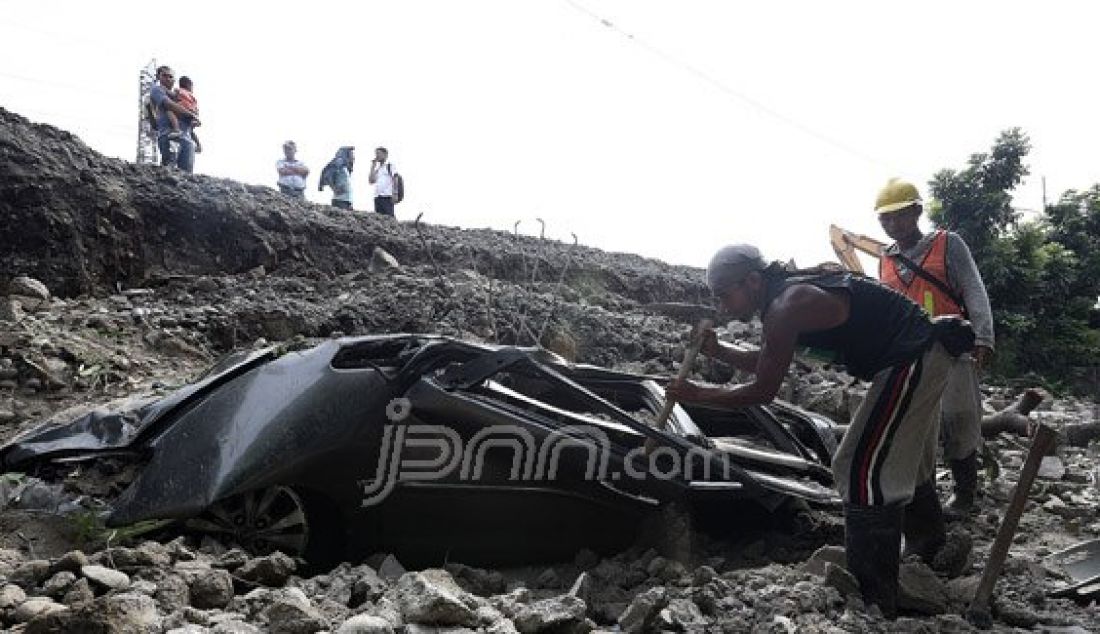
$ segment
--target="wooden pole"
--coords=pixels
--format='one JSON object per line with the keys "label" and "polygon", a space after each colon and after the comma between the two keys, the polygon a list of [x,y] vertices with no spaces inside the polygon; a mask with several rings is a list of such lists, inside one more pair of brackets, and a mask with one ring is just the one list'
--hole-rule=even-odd
{"label": "wooden pole", "polygon": [[1056,438],[1056,433],[1050,427],[1040,424],[1037,429],[1009,505],[990,551],[989,557],[973,599],[967,609],[966,616],[971,623],[979,627],[987,628],[992,625],[989,602],[994,586],[999,576],[1028,498],[1031,486],[1039,468],[1042,458],[1048,453]]}

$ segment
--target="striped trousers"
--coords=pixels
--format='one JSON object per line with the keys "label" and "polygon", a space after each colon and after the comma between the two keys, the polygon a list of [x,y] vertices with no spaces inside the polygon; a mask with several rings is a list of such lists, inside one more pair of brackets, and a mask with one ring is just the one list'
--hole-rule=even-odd
{"label": "striped trousers", "polygon": [[837,488],[844,502],[862,506],[876,506],[908,503],[912,498],[915,487],[933,477],[941,414],[941,400],[954,359],[938,343],[912,363],[890,367],[876,374],[866,397],[854,416],[834,458],[833,471]]}

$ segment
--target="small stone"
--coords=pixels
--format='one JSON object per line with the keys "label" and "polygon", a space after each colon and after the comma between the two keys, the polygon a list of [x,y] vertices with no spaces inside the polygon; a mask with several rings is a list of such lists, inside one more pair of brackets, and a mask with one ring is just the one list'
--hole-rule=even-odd
{"label": "small stone", "polygon": [[932,569],[922,563],[906,563],[901,565],[899,575],[898,608],[917,612],[929,615],[941,614],[947,611],[947,590],[939,578]]}
{"label": "small stone", "polygon": [[293,559],[281,552],[278,551],[269,555],[252,559],[237,569],[236,575],[242,579],[270,587],[282,587],[289,578],[296,570],[296,565]]}
{"label": "small stone", "polygon": [[407,573],[399,580],[396,591],[401,613],[407,622],[432,625],[458,625],[472,627],[477,626],[477,618],[473,609],[463,600],[465,593],[454,583],[449,574],[441,570],[429,570],[424,572]]}
{"label": "small stone", "polygon": [[76,574],[70,571],[64,570],[56,573],[43,583],[43,589],[48,596],[55,598],[59,598],[63,596],[77,579]]}
{"label": "small stone", "polygon": [[371,273],[387,270],[395,270],[400,268],[400,264],[396,258],[381,247],[375,246],[373,250],[368,269]]}
{"label": "small stone", "polygon": [[9,297],[0,297],[0,322],[4,321],[11,322],[18,322],[23,320],[25,316],[21,303],[18,301]]}
{"label": "small stone", "polygon": [[68,552],[56,561],[51,568],[52,572],[67,571],[75,573],[80,572],[81,568],[90,564],[88,557],[84,552],[78,550]]}
{"label": "small stone", "polygon": [[234,597],[232,577],[228,571],[223,569],[212,569],[195,577],[189,586],[191,603],[194,607],[201,609],[221,609],[226,607]]}
{"label": "small stone", "polygon": [[0,589],[0,611],[12,609],[25,601],[27,597],[23,589],[13,584],[9,584]]}
{"label": "small stone", "polygon": [[328,623],[299,588],[289,588],[273,592],[273,602],[260,614],[268,623],[268,631],[277,634],[303,634],[328,629]]}
{"label": "small stone", "polygon": [[657,586],[637,595],[620,617],[618,622],[622,631],[630,633],[637,633],[645,631],[648,625],[653,622],[660,612],[668,603],[667,590],[663,587]]}
{"label": "small stone", "polygon": [[689,599],[678,598],[670,601],[668,607],[660,611],[656,625],[663,630],[667,630],[691,632],[705,630],[706,620],[699,608],[694,602]]}
{"label": "small stone", "polygon": [[372,568],[366,565],[361,565],[352,569],[354,577],[348,602],[348,607],[354,608],[368,602],[375,603],[387,589],[387,585]]}
{"label": "small stone", "polygon": [[158,571],[155,576],[156,590],[153,595],[158,607],[162,612],[169,613],[186,610],[191,603],[191,596],[189,582],[204,574],[200,572],[189,576],[167,571]]}
{"label": "small stone", "polygon": [[202,277],[195,281],[193,287],[196,291],[209,293],[218,291],[220,287],[219,283],[213,279],[205,277]]}
{"label": "small stone", "polygon": [[11,582],[17,584],[25,589],[36,587],[49,576],[50,566],[49,561],[43,560],[33,560],[19,564],[11,574],[9,580]]}
{"label": "small stone", "polygon": [[13,295],[18,295],[33,298],[44,301],[50,299],[50,293],[47,287],[39,280],[26,276],[18,276],[11,281],[8,290],[8,294]]}
{"label": "small stone", "polygon": [[110,590],[119,590],[124,589],[130,586],[130,578],[126,573],[97,565],[89,565],[81,567],[81,574],[95,585]]}
{"label": "small stone", "polygon": [[392,554],[386,556],[377,568],[378,575],[384,580],[391,583],[398,580],[406,574],[406,570],[396,558]]}
{"label": "small stone", "polygon": [[157,585],[151,581],[143,579],[134,579],[128,589],[132,592],[142,594],[152,597],[156,594],[157,589]]}
{"label": "small stone", "polygon": [[703,586],[717,578],[718,574],[716,570],[710,566],[706,565],[702,565],[695,569],[693,576],[692,585],[699,586]]}
{"label": "small stone", "polygon": [[[172,627],[165,630],[165,634],[204,634],[207,632],[207,628],[196,624],[186,624],[179,627]],[[162,627],[168,627],[167,623],[162,623]]]}
{"label": "small stone", "polygon": [[1055,480],[1062,480],[1066,474],[1066,468],[1062,460],[1057,456],[1044,456],[1041,461],[1037,475],[1040,479]]}
{"label": "small stone", "polygon": [[250,557],[248,553],[238,548],[234,548],[227,551],[218,557],[215,565],[228,570],[233,571],[247,563]]}
{"label": "small stone", "polygon": [[72,608],[79,607],[93,602],[95,598],[95,594],[89,582],[86,578],[78,578],[70,587],[62,599],[62,603]]}
{"label": "small stone", "polygon": [[166,546],[156,541],[146,541],[137,546],[134,550],[137,567],[154,567],[163,568],[171,565],[172,561],[172,557]]}
{"label": "small stone", "polygon": [[1009,626],[1028,629],[1033,628],[1041,621],[1041,617],[1031,608],[1022,602],[1011,600],[1000,599],[993,602],[994,612],[998,619],[1002,621]]}
{"label": "small stone", "polygon": [[51,599],[45,598],[35,597],[25,601],[16,608],[12,616],[13,620],[18,623],[26,623],[38,617],[64,611],[69,609],[65,606],[57,603]]}
{"label": "small stone", "polygon": [[503,593],[506,589],[503,575],[496,571],[491,571],[455,563],[447,563],[444,568],[465,591],[481,596],[489,596]]}
{"label": "small stone", "polygon": [[262,634],[264,630],[238,619],[229,619],[216,624],[209,630],[210,634]]}
{"label": "small stone", "polygon": [[946,585],[947,597],[951,603],[962,605],[967,605],[972,601],[975,596],[977,588],[980,582],[980,576],[975,575],[964,577],[949,580]]}
{"label": "small stone", "polygon": [[529,604],[520,607],[514,619],[516,629],[523,634],[532,634],[539,632],[569,630],[585,621],[586,603],[573,595],[562,595]]}
{"label": "small stone", "polygon": [[352,617],[346,621],[336,630],[336,634],[393,634],[395,630],[393,626],[383,618],[371,615],[361,614]]}

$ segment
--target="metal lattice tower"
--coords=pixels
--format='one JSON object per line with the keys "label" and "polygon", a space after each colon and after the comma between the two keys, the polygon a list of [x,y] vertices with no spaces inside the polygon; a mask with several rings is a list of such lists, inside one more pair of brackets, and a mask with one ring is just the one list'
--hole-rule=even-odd
{"label": "metal lattice tower", "polygon": [[152,86],[156,80],[156,60],[152,59],[139,73],[139,93],[138,128],[136,158],[136,164],[159,164],[159,153],[156,138],[156,131],[151,128],[145,116],[145,110]]}

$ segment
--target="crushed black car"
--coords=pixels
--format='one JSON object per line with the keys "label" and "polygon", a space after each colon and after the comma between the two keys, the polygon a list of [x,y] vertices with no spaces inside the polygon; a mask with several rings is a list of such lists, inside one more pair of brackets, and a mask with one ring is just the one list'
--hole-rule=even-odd
{"label": "crushed black car", "polygon": [[388,335],[335,339],[305,350],[280,353],[273,349],[229,355],[195,382],[167,396],[124,411],[94,411],[70,422],[43,424],[0,448],[0,464],[5,472],[40,473],[103,461],[132,466],[136,475],[109,504],[108,526],[123,526],[150,520],[170,520],[181,529],[208,533],[258,552],[277,549],[309,559],[354,558],[381,551],[395,552],[409,561],[517,562],[569,557],[583,546],[604,552],[629,546],[643,519],[667,503],[684,502],[697,506],[755,503],[771,510],[794,498],[829,506],[838,504],[829,466],[836,446],[833,422],[785,403],[727,411],[677,406],[664,430],[650,426],[665,400],[658,378],[569,363],[542,349],[477,344],[434,335]]}

